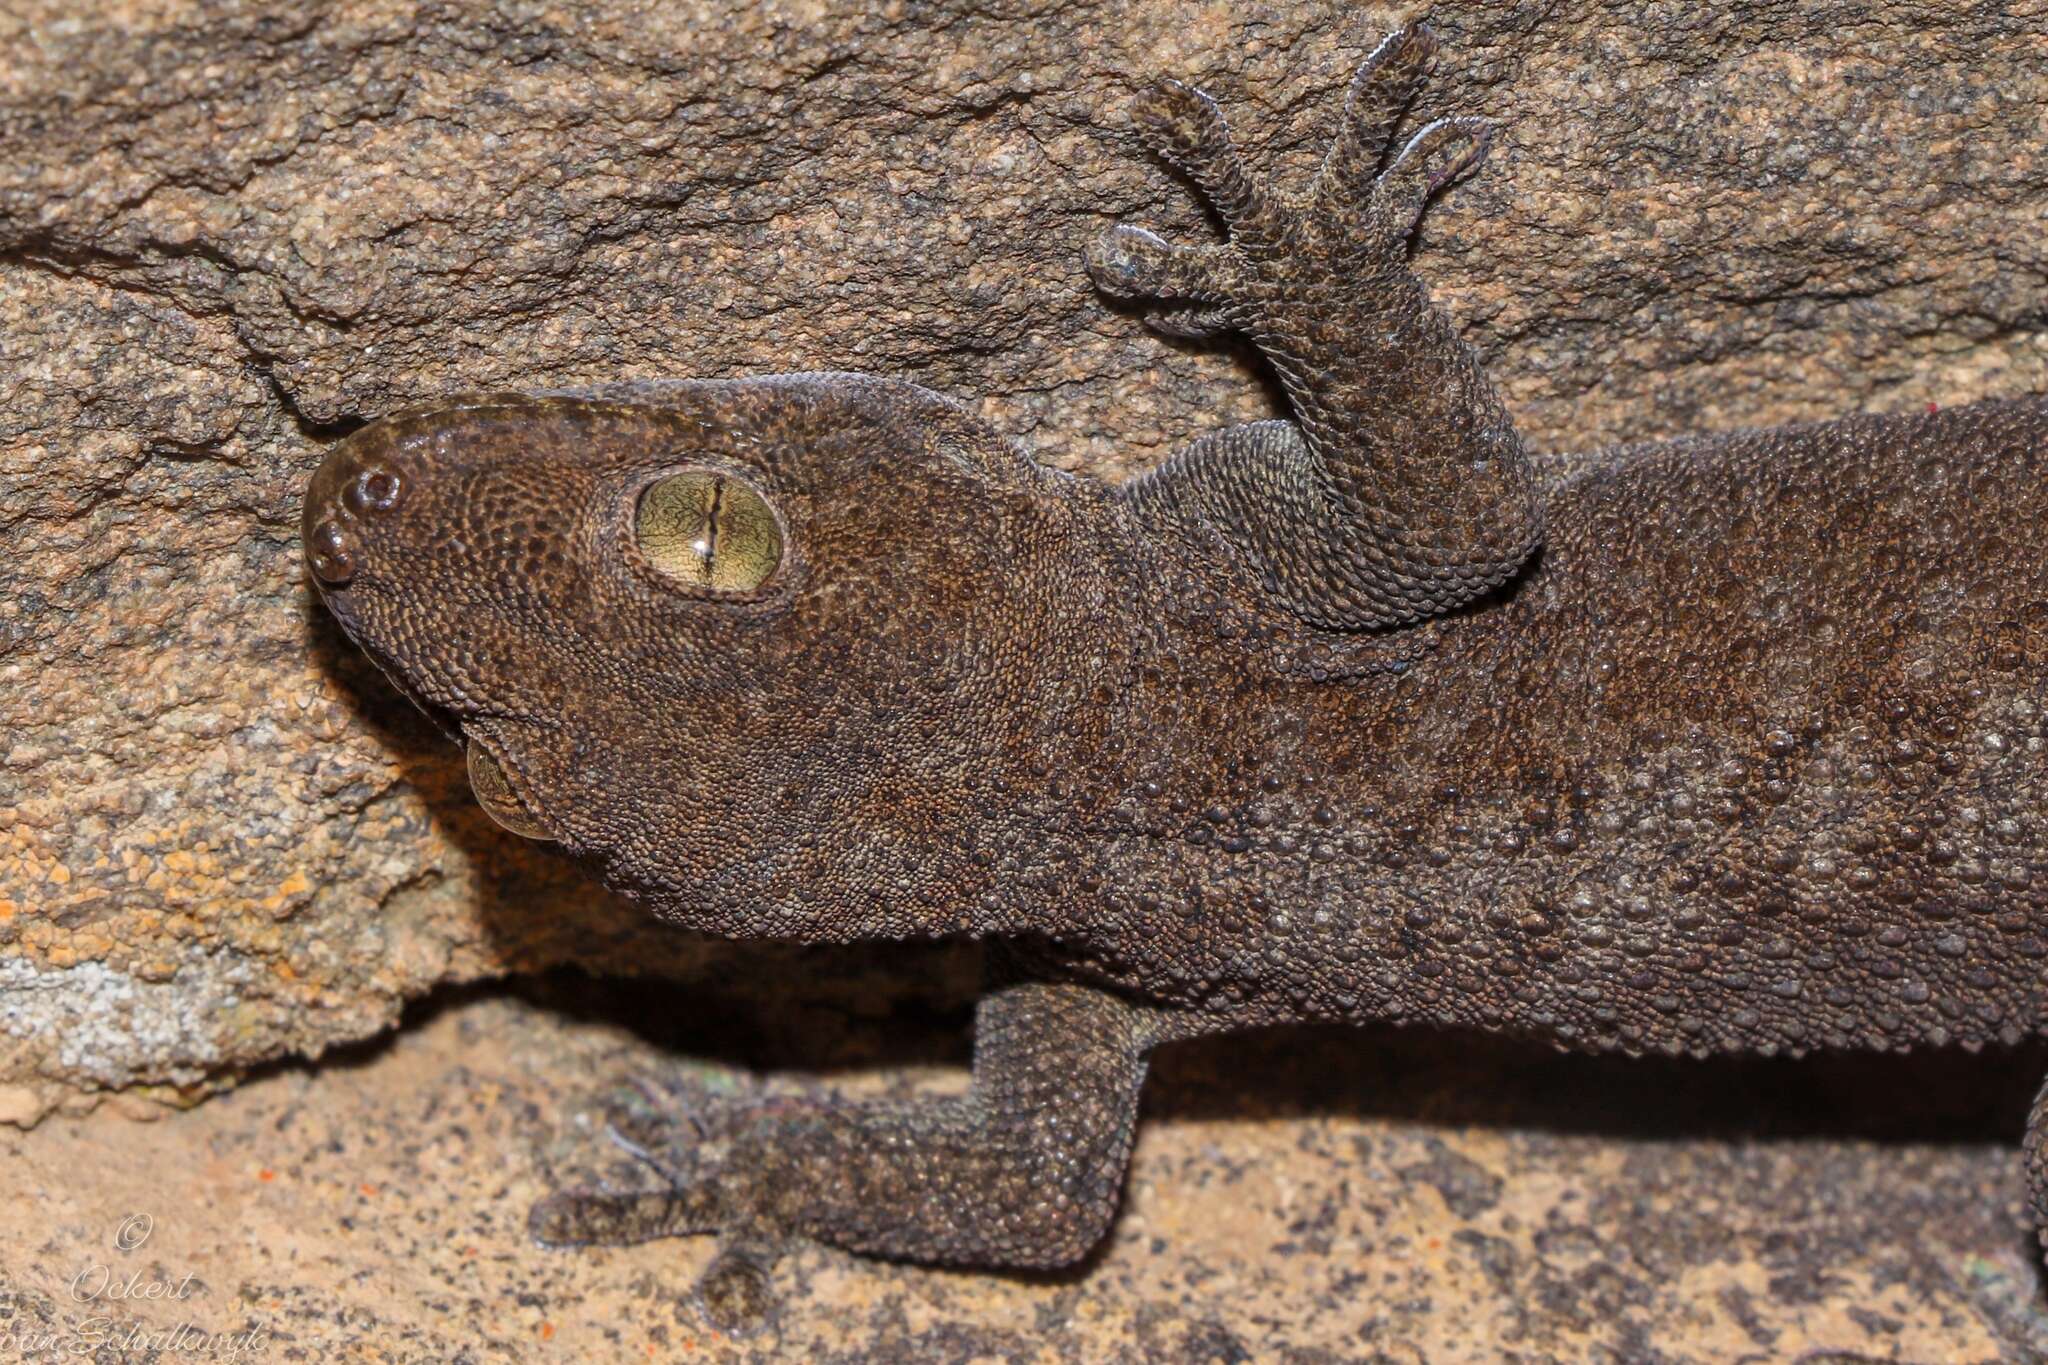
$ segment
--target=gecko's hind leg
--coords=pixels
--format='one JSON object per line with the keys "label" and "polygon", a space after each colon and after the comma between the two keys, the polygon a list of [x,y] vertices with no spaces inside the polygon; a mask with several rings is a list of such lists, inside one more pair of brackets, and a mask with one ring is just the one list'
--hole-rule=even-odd
{"label": "gecko's hind leg", "polygon": [[554,1194],[535,1207],[529,1228],[544,1244],[615,1243],[694,1233],[718,1233],[720,1250],[696,1295],[713,1322],[726,1331],[756,1330],[772,1310],[772,1269],[780,1252],[795,1238],[810,1238],[859,1251],[933,1262],[1033,1268],[1070,1264],[1100,1240],[1115,1212],[1128,1156],[1146,1052],[1165,1026],[1150,1013],[1104,991],[1077,984],[1004,979],[979,1002],[972,1082],[964,1095],[856,1102],[829,1098],[671,1094],[639,1087],[611,1109],[612,1141],[660,1179],[656,1188],[580,1187]]}

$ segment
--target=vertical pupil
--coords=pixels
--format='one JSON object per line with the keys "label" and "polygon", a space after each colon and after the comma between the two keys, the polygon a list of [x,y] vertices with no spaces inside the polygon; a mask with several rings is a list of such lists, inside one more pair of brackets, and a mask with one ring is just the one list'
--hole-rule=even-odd
{"label": "vertical pupil", "polygon": [[639,547],[656,569],[690,586],[728,592],[749,592],[768,580],[781,560],[783,547],[780,526],[764,498],[743,480],[709,470],[690,470],[656,481],[644,490],[637,506],[635,531]]}
{"label": "vertical pupil", "polygon": [[712,578],[717,554],[720,529],[720,514],[724,491],[725,479],[716,478],[711,482],[708,505],[705,515],[705,528],[700,541],[705,580],[709,582]]}

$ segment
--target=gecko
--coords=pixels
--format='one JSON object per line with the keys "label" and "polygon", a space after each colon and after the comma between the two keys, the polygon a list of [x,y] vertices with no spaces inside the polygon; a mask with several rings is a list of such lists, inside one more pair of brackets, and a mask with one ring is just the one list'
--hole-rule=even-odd
{"label": "gecko", "polygon": [[[827,372],[460,397],[382,418],[334,445],[308,486],[302,522],[310,579],[346,633],[465,749],[476,799],[513,833],[552,843],[664,922],[717,935],[813,943],[971,937],[987,944],[966,1092],[908,1101],[698,1099],[648,1107],[621,1138],[662,1174],[649,1188],[565,1188],[534,1207],[529,1227],[550,1245],[717,1234],[697,1295],[715,1323],[742,1328],[773,1312],[776,1257],[798,1237],[881,1256],[1002,1269],[1070,1265],[1103,1239],[1120,1199],[1149,1052],[1170,1041],[1290,1021],[1384,1022],[1496,1031],[1581,1050],[1701,1056],[2016,1044],[2048,1019],[2048,400],[2035,396],[1532,458],[1478,358],[1408,264],[1424,205],[1484,157],[1490,125],[1455,116],[1394,137],[1437,52],[1429,28],[1392,33],[1358,69],[1313,183],[1285,191],[1251,168],[1209,96],[1162,79],[1132,103],[1139,138],[1201,191],[1227,233],[1192,245],[1118,225],[1084,253],[1090,279],[1170,336],[1245,335],[1273,367],[1291,413],[1214,433],[1118,485],[1045,468],[960,403],[891,378]],[[2048,1091],[2023,1139],[2030,1207],[2048,1227]]]}

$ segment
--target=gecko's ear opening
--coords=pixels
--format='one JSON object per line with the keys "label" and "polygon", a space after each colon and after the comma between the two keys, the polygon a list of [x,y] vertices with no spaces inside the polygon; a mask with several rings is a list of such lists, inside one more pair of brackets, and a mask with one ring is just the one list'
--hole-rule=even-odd
{"label": "gecko's ear opening", "polygon": [[479,804],[494,821],[511,832],[532,840],[552,842],[555,837],[517,795],[499,762],[484,746],[472,738],[466,741],[467,766],[473,793]]}

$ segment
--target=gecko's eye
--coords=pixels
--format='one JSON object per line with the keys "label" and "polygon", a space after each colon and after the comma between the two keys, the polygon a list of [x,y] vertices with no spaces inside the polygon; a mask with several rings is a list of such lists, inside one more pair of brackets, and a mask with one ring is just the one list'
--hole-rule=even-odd
{"label": "gecko's eye", "polygon": [[740,478],[710,470],[688,470],[659,479],[641,492],[636,509],[635,533],[640,550],[658,571],[686,586],[718,592],[744,593],[759,587],[773,574],[783,556],[783,536],[777,517],[763,497]]}

